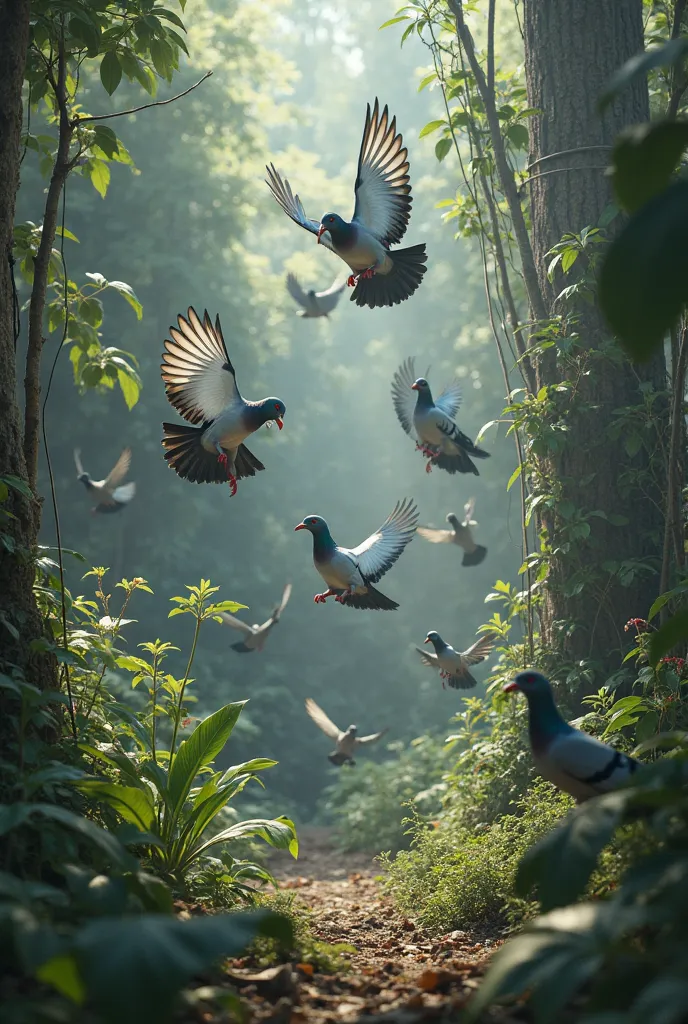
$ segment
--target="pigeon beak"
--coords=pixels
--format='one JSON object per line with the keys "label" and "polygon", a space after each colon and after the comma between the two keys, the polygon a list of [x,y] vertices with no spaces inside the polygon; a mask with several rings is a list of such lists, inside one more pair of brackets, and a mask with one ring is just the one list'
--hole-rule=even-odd
{"label": "pigeon beak", "polygon": [[307,529],[306,523],[302,522],[294,528],[294,532],[296,532],[302,530]]}
{"label": "pigeon beak", "polygon": [[519,686],[514,680],[510,683],[506,684],[502,687],[502,693],[510,693],[519,690]]}
{"label": "pigeon beak", "polygon": [[283,429],[283,421],[279,416],[275,421],[280,431]]}
{"label": "pigeon beak", "polygon": [[414,390],[418,391],[419,389],[416,383],[415,383],[411,385],[411,389]]}
{"label": "pigeon beak", "polygon": [[427,644],[432,642],[430,638],[431,637],[426,637],[425,641],[424,639],[424,644]]}
{"label": "pigeon beak", "polygon": [[326,230],[325,226],[321,224],[319,227],[317,234],[317,240],[318,244],[321,244],[321,237],[322,235]]}

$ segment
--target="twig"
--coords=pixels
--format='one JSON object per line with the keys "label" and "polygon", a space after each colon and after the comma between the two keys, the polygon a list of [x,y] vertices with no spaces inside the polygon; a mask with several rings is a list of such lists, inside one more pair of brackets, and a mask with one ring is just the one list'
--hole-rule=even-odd
{"label": "twig", "polygon": [[155,101],[136,107],[121,111],[99,115],[93,115],[79,116],[71,122],[72,128],[87,122],[99,121],[133,114],[151,108],[170,104],[192,92],[212,75],[213,71],[209,70],[201,79],[184,91],[174,96],[163,100]]}
{"label": "twig", "polygon": [[677,529],[680,519],[677,508],[680,495],[680,480],[677,472],[681,440],[686,370],[686,364],[688,353],[687,336],[688,330],[684,324],[681,332],[676,363],[674,369],[672,384],[671,430],[667,466],[667,501],[660,586],[660,593],[665,593],[670,587],[670,578],[671,551],[674,547],[674,555],[678,564],[682,564],[682,539]]}
{"label": "twig", "polygon": [[538,164],[561,156],[570,155],[581,152],[585,152],[597,150],[611,150],[613,146],[607,145],[592,145],[588,146],[583,146],[543,155],[533,160],[527,164],[525,170],[529,171]]}

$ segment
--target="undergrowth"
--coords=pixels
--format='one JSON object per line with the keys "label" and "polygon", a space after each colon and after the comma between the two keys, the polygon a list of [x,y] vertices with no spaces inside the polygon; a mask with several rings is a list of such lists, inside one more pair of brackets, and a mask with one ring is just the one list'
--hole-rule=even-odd
{"label": "undergrowth", "polygon": [[356,952],[356,947],[346,943],[328,944],[314,937],[312,925],[312,912],[295,894],[278,890],[273,893],[262,893],[257,896],[256,904],[262,908],[279,914],[291,923],[293,935],[292,947],[287,950],[277,941],[265,936],[259,936],[249,946],[246,956],[258,966],[265,967],[285,961],[285,957],[292,962],[311,965],[316,972],[328,974],[339,973],[350,969],[350,963],[345,956]]}

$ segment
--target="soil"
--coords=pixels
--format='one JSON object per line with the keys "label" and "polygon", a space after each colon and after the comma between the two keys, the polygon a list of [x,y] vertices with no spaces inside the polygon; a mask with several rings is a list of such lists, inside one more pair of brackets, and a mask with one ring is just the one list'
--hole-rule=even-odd
{"label": "soil", "polygon": [[[413,920],[398,914],[389,898],[382,895],[379,881],[380,867],[370,855],[339,853],[333,846],[331,832],[323,828],[301,828],[299,861],[275,858],[270,865],[281,889],[297,891],[298,897],[311,911],[314,936],[329,944],[349,943],[356,951],[343,954],[351,967],[333,974],[318,973],[308,964],[292,964],[257,972],[244,961],[236,961],[228,969],[229,980],[236,984],[250,1022],[276,1024],[349,1024],[361,1018],[366,1022],[381,1015],[386,1024],[414,1024],[422,1021],[455,1022],[484,971],[491,955],[504,939],[484,937],[458,930],[441,937],[427,935]],[[501,1012],[498,1017],[485,1018],[502,1022],[518,1018]]]}

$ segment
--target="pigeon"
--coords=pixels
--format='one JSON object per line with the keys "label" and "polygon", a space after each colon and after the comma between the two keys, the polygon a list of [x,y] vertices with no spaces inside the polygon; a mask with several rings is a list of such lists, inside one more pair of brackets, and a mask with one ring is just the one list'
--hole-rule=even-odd
{"label": "pigeon", "polygon": [[420,647],[415,648],[421,656],[423,664],[439,670],[443,688],[447,682],[450,687],[458,689],[469,689],[477,686],[477,681],[469,671],[469,667],[483,661],[491,652],[494,646],[494,637],[488,634],[483,636],[464,652],[459,652],[444,641],[436,631],[429,631],[424,644],[431,643],[435,650],[434,654],[426,652]]}
{"label": "pigeon", "polygon": [[539,672],[528,670],[517,674],[513,681],[503,686],[503,692],[521,691],[527,697],[529,717],[529,733],[533,759],[536,767],[543,777],[581,803],[594,796],[614,790],[630,778],[640,766],[639,762],[588,734],[571,726],[564,720],[556,706],[549,680]]}
{"label": "pigeon", "polygon": [[452,529],[438,529],[422,526],[417,527],[418,534],[433,544],[452,543],[461,547],[464,551],[462,562],[462,566],[476,566],[483,561],[487,553],[487,547],[476,544],[472,536],[471,527],[478,525],[472,518],[476,501],[473,497],[464,506],[464,518],[461,522],[454,513],[450,513],[446,516],[446,520],[450,525]]}
{"label": "pigeon", "polygon": [[315,603],[325,603],[328,596],[334,596],[337,602],[357,609],[395,610],[399,605],[373,587],[391,567],[414,536],[418,515],[417,509],[411,498],[396,503],[392,512],[379,529],[356,548],[349,549],[338,546],[331,536],[327,522],[318,515],[308,515],[294,530],[309,530],[313,536],[313,557],[315,567],[328,585],[328,590],[314,596]]}
{"label": "pigeon", "polygon": [[[392,383],[392,399],[400,423],[409,436],[417,435],[417,447],[429,461],[426,468],[429,473],[434,465],[451,473],[472,473],[477,476],[479,472],[469,456],[476,458],[489,458],[491,454],[475,446],[468,436],[461,432],[454,420],[461,401],[461,389],[457,381],[452,381],[434,401],[427,379],[415,376],[415,360],[411,356],[395,372]],[[416,402],[410,394],[411,389],[417,392]]]}
{"label": "pigeon", "polygon": [[118,512],[132,501],[135,494],[136,486],[135,482],[122,483],[130,467],[132,451],[128,446],[121,453],[115,465],[105,479],[95,482],[84,469],[81,460],[79,448],[74,450],[74,458],[78,480],[83,483],[89,496],[96,501],[96,505],[91,510],[93,514]]}
{"label": "pigeon", "polygon": [[298,316],[308,318],[326,317],[335,309],[346,286],[346,281],[340,283],[336,279],[327,291],[316,292],[312,289],[305,293],[294,274],[288,273],[286,280],[287,289],[292,297],[302,308],[296,311]]}
{"label": "pigeon", "polygon": [[391,251],[389,246],[401,242],[409,222],[412,204],[408,157],[401,135],[396,133],[396,117],[390,121],[387,105],[380,114],[377,98],[373,110],[368,105],[355,185],[355,206],[351,223],[332,212],[324,214],[319,223],[308,218],[298,195],[293,193],[288,180],[282,179],[272,163],[268,166],[266,183],[283,211],[298,224],[316,236],[318,241],[339,256],[353,272],[347,282],[354,290],[350,298],[359,305],[371,308],[395,305],[407,299],[416,291],[427,269],[425,243]]}
{"label": "pigeon", "polygon": [[236,384],[235,371],[227,352],[218,315],[214,327],[206,310],[202,322],[191,306],[186,317],[177,316],[178,328],[170,327],[171,340],[166,340],[161,371],[168,400],[191,425],[163,423],[165,459],[180,477],[196,483],[220,483],[229,480],[231,496],[237,493],[237,479],[253,476],[266,468],[242,442],[265,423],[269,428],[274,420],[282,430],[285,405],[279,398],[271,397],[254,403],[243,399]]}
{"label": "pigeon", "polygon": [[262,624],[250,625],[228,613],[221,612],[220,617],[225,624],[244,633],[246,639],[231,645],[232,649],[240,653],[251,653],[255,651],[262,651],[269,635],[273,628],[278,623],[291,595],[292,587],[289,582],[285,587],[279,604],[272,613],[269,619]]}
{"label": "pigeon", "polygon": [[346,731],[340,730],[312,698],[307,698],[305,704],[307,713],[323,732],[330,738],[335,741],[336,749],[328,755],[328,759],[335,765],[340,766],[347,762],[352,765],[356,765],[352,755],[355,749],[360,745],[373,743],[377,741],[387,733],[387,729],[366,736],[358,737],[356,725],[350,725]]}

